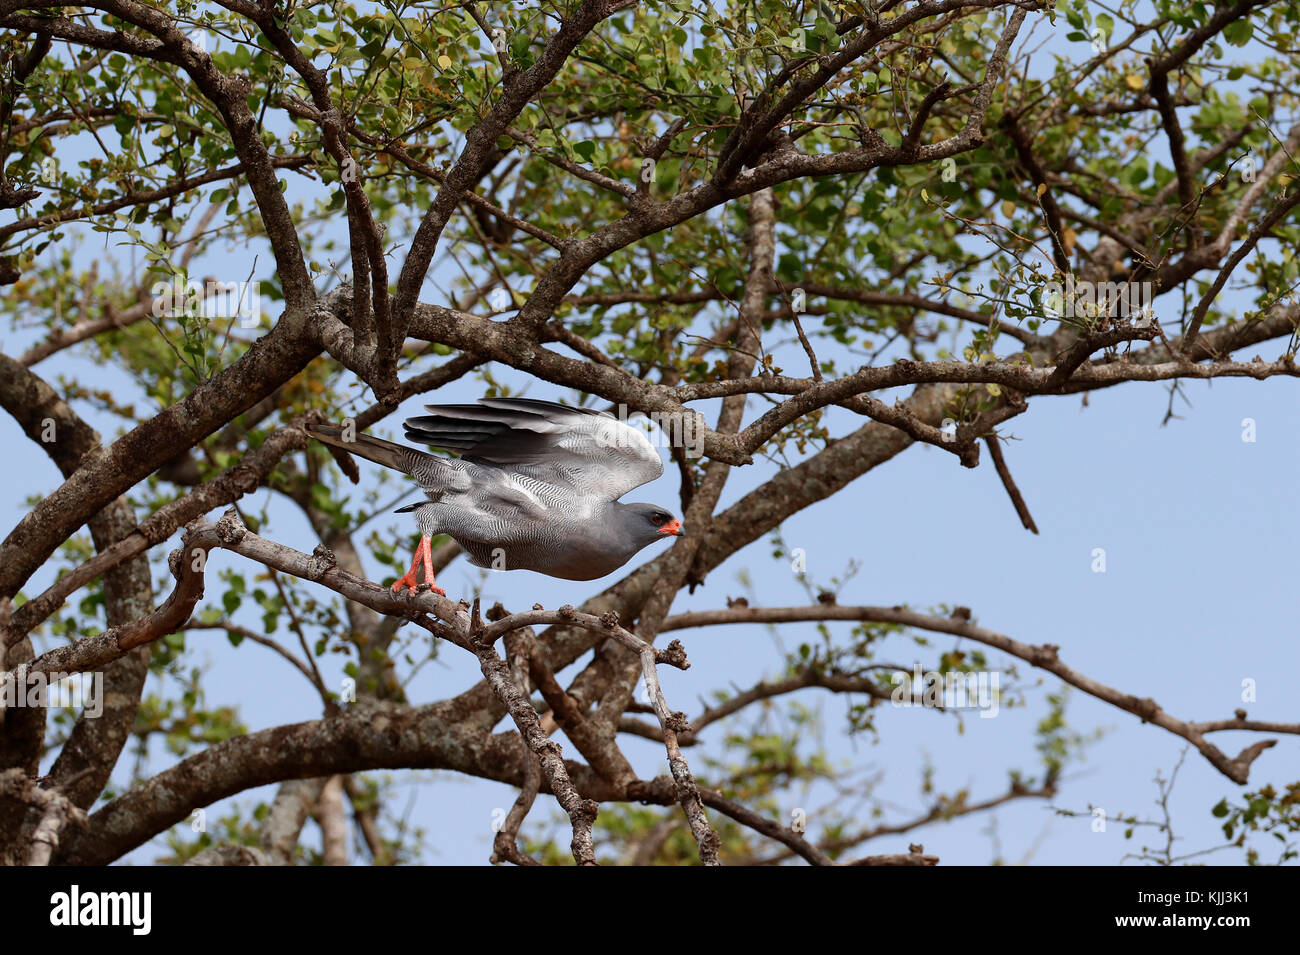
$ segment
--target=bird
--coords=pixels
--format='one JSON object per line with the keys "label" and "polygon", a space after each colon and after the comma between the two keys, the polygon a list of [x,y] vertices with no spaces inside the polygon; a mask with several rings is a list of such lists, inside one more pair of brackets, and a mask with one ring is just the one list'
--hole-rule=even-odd
{"label": "bird", "polygon": [[472,404],[425,405],[428,414],[406,418],[403,431],[408,440],[458,454],[448,457],[317,422],[305,428],[318,441],[412,476],[427,499],[398,509],[395,513],[413,513],[421,536],[409,570],[391,586],[394,592],[418,590],[418,568],[435,594],[447,595],[435,582],[431,556],[431,537],[446,533],[458,543],[474,565],[497,570],[528,569],[559,579],[592,580],[615,571],[646,546],[666,538],[685,536],[681,521],[667,508],[647,503],[623,503],[620,497],[663,474],[662,460],[645,433],[605,412],[571,407],[541,399],[485,397]]}

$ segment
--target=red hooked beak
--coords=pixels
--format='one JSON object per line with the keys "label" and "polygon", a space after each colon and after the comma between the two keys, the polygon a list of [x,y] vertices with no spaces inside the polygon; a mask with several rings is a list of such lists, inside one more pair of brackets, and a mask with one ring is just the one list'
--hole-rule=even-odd
{"label": "red hooked beak", "polygon": [[681,521],[675,518],[660,528],[658,533],[665,535],[676,536],[684,536]]}

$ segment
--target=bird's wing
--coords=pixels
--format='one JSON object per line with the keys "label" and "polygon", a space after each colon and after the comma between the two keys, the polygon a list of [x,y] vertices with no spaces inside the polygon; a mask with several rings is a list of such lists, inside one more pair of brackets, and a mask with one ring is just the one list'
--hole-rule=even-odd
{"label": "bird's wing", "polygon": [[409,418],[404,424],[407,439],[460,453],[464,459],[517,471],[521,475],[571,488],[578,495],[612,501],[636,487],[658,478],[664,472],[660,456],[644,433],[603,412],[568,407],[547,401],[517,398],[483,398],[476,404],[426,405],[431,414]]}

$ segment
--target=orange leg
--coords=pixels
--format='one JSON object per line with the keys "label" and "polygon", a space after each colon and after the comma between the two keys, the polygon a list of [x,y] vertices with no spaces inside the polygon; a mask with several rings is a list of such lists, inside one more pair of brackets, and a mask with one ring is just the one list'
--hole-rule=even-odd
{"label": "orange leg", "polygon": [[425,579],[432,591],[442,596],[446,595],[446,591],[436,585],[431,557],[431,539],[427,536],[422,536],[420,543],[417,547],[409,571],[392,585],[393,592],[399,592],[403,586],[408,587],[410,593],[416,593],[419,583],[416,574],[417,567],[423,566]]}
{"label": "orange leg", "polygon": [[433,590],[443,596],[445,596],[445,591],[437,587],[431,557],[431,540],[427,537],[423,537],[421,547],[425,580],[430,584]]}

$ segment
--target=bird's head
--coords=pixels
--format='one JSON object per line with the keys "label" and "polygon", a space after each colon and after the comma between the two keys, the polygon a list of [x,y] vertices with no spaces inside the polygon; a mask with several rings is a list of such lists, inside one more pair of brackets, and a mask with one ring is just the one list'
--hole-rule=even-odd
{"label": "bird's head", "polygon": [[638,549],[665,537],[684,536],[681,521],[665,508],[651,504],[639,503],[624,505],[622,509],[622,516],[625,529],[636,543]]}

